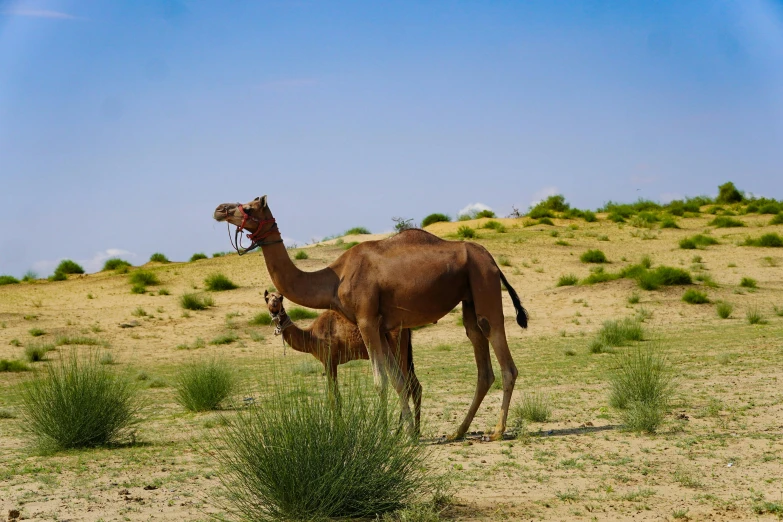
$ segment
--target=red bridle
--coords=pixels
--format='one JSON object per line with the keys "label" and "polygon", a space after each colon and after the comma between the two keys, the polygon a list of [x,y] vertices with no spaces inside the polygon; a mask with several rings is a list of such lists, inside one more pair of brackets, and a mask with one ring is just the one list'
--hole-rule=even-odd
{"label": "red bridle", "polygon": [[[275,243],[282,242],[282,239],[264,242],[263,240],[278,231],[275,218],[260,220],[248,214],[241,203],[237,208],[243,213],[243,219],[240,225],[236,229],[233,242],[231,239],[230,228],[230,223],[227,221],[230,243],[239,255],[243,255],[253,250],[257,247]],[[246,235],[253,243],[245,249],[241,244],[242,238],[240,234],[248,220],[253,221],[257,223],[257,228],[255,232]],[[263,225],[271,224],[273,225],[263,232]],[[225,210],[226,216],[228,216],[228,210]]]}

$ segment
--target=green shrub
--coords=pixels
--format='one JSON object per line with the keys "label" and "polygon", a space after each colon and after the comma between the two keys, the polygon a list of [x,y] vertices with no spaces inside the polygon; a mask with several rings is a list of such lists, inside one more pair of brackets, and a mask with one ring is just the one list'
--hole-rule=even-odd
{"label": "green shrub", "polygon": [[680,248],[685,249],[693,249],[718,244],[718,241],[714,238],[703,234],[699,234],[690,238],[686,238],[680,241]]}
{"label": "green shrub", "polygon": [[344,235],[367,235],[372,233],[366,228],[364,227],[355,227],[346,231]]}
{"label": "green shrub", "polygon": [[534,208],[528,213],[528,217],[532,219],[536,219],[551,218],[555,217],[555,215],[552,211],[548,209],[544,209]]}
{"label": "green shrub", "polygon": [[640,301],[640,296],[638,293],[634,292],[629,296],[627,300],[629,304],[638,304]]}
{"label": "green shrub", "polygon": [[190,257],[190,262],[198,261],[199,260],[206,259],[209,257],[204,253],[195,253]]}
{"label": "green shrub", "polygon": [[[28,270],[23,276],[22,281],[24,282],[28,282],[33,281],[38,279],[38,274],[32,270]],[[0,279],[2,279],[1,276]]]}
{"label": "green shrub", "polygon": [[644,337],[644,332],[640,321],[628,318],[621,320],[613,320],[605,321],[602,327],[598,332],[597,337],[604,345],[613,347],[626,345],[630,341],[642,341]]}
{"label": "green shrub", "polygon": [[499,233],[506,233],[506,228],[503,224],[499,222],[494,220],[490,220],[484,224],[482,228],[488,229],[492,229]]}
{"label": "green shrub", "polygon": [[648,255],[643,255],[640,260],[640,266],[646,269],[650,269],[651,268],[653,263],[651,257]]}
{"label": "green shrub", "polygon": [[545,225],[554,226],[554,225],[553,221],[549,218],[548,217],[544,217],[544,218],[539,219],[538,224],[543,225]]}
{"label": "green shrub", "polygon": [[313,394],[312,386],[301,384],[278,383],[270,388],[269,396],[263,403],[238,413],[235,420],[220,429],[220,443],[213,447],[224,472],[222,479],[228,511],[245,520],[288,520],[371,519],[405,507],[431,487],[425,460],[429,450],[402,430],[394,429],[397,424],[395,408],[364,387],[352,383],[343,391],[340,409],[334,408],[327,390]]}
{"label": "green shrub", "polygon": [[215,273],[206,277],[204,281],[206,288],[211,291],[225,291],[235,289],[239,287],[235,284],[222,273]]}
{"label": "green shrub", "polygon": [[573,274],[567,274],[565,275],[561,275],[556,285],[557,287],[566,286],[570,286],[578,284],[578,277]]}
{"label": "green shrub", "polygon": [[531,422],[546,422],[551,417],[552,411],[551,400],[549,395],[540,392],[524,393],[520,403],[519,401],[511,411],[512,420],[511,425],[522,424],[517,420],[523,420]]}
{"label": "green shrub", "polygon": [[427,216],[423,219],[421,223],[421,227],[424,228],[432,224],[440,222],[450,222],[451,218],[448,215],[440,213],[434,213]]}
{"label": "green shrub", "polygon": [[692,279],[689,273],[681,269],[664,266],[660,266],[653,270],[645,271],[637,276],[637,281],[640,287],[646,290],[654,290],[662,286],[666,286],[685,285],[692,284]]}
{"label": "green shrub", "polygon": [[721,301],[717,303],[716,308],[717,315],[722,319],[726,319],[730,317],[733,311],[733,306],[729,303]]}
{"label": "green shrub", "polygon": [[239,339],[238,335],[232,332],[228,332],[219,335],[213,339],[208,343],[211,345],[223,345],[230,344]]}
{"label": "green shrub", "polygon": [[67,277],[65,273],[61,272],[54,272],[52,275],[47,278],[50,281],[63,281],[67,280]]}
{"label": "green shrub", "polygon": [[783,212],[780,212],[772,218],[772,219],[769,223],[769,225],[778,225],[783,224]]}
{"label": "green shrub", "polygon": [[464,239],[475,238],[476,234],[474,229],[465,225],[463,225],[458,228],[457,233],[457,237]]}
{"label": "green shrub", "polygon": [[61,335],[56,337],[55,341],[55,345],[59,346],[68,345],[91,346],[106,346],[108,343],[99,339],[83,336],[75,336]]}
{"label": "green shrub", "polygon": [[682,299],[683,301],[690,304],[706,304],[710,302],[706,294],[695,289],[689,289],[683,294]]}
{"label": "green shrub", "polygon": [[145,294],[146,292],[146,286],[142,284],[133,284],[131,288],[131,293],[136,294]]}
{"label": "green shrub", "polygon": [[15,360],[0,359],[0,372],[19,372],[28,371],[31,369],[21,361]]}
{"label": "green shrub", "polygon": [[741,221],[728,216],[718,216],[708,223],[708,225],[718,228],[744,227],[746,225]]}
{"label": "green shrub", "polygon": [[55,273],[68,274],[84,274],[84,269],[80,265],[75,262],[71,260],[65,260],[61,261],[55,270]]}
{"label": "green shrub", "polygon": [[674,219],[670,217],[667,217],[662,220],[661,224],[661,228],[664,229],[677,229],[681,228]]}
{"label": "green shrub", "polygon": [[250,325],[255,326],[267,326],[272,324],[272,318],[268,312],[260,312],[253,317],[249,322]]}
{"label": "green shrub", "polygon": [[750,307],[746,312],[746,318],[749,324],[753,325],[758,324],[766,324],[767,322],[758,308],[754,307]]}
{"label": "green shrub", "polygon": [[625,422],[627,427],[635,431],[654,432],[660,426],[674,390],[674,384],[669,363],[654,347],[637,346],[621,354],[619,364],[610,376],[610,393],[609,402],[614,407],[625,410]]}
{"label": "green shrub", "polygon": [[764,214],[775,215],[781,212],[781,208],[780,204],[776,203],[766,203],[759,208],[758,214]]}
{"label": "green shrub", "polygon": [[160,282],[155,273],[149,271],[141,270],[137,270],[132,273],[129,278],[130,283],[134,285],[139,285],[143,286],[152,285],[152,286],[160,284]]}
{"label": "green shrub", "polygon": [[111,258],[106,260],[103,267],[102,271],[116,270],[116,269],[124,267],[132,267],[131,263],[128,262],[122,259],[116,258]]}
{"label": "green shrub", "polygon": [[740,286],[745,288],[749,288],[753,289],[757,288],[757,282],[755,279],[748,277],[743,277],[740,282]]}
{"label": "green shrub", "polygon": [[188,410],[196,412],[214,410],[230,397],[236,385],[236,376],[225,361],[218,359],[209,359],[193,362],[183,367],[177,375],[175,387],[177,393],[176,398],[177,402]]}
{"label": "green shrub", "polygon": [[8,275],[4,275],[0,276],[0,285],[17,284],[19,283],[19,280],[12,276]]}
{"label": "green shrub", "polygon": [[168,263],[170,262],[168,258],[163,254],[158,252],[159,253],[153,253],[150,258],[151,263],[152,262],[164,263]]}
{"label": "green shrub", "polygon": [[580,261],[584,263],[606,263],[607,259],[604,253],[600,250],[595,249],[591,249],[583,253],[580,257]]}
{"label": "green shrub", "polygon": [[55,348],[53,345],[29,345],[25,347],[25,358],[30,362],[38,362],[44,360],[47,353]]}
{"label": "green shrub", "polygon": [[607,272],[601,266],[597,270],[593,270],[589,276],[581,281],[582,284],[588,285],[610,281],[616,280],[621,278],[621,275]]}
{"label": "green shrub", "polygon": [[45,335],[45,331],[39,328],[33,328],[28,331],[30,335],[34,337],[38,337],[44,335]]}
{"label": "green shrub", "polygon": [[719,194],[715,201],[719,204],[723,204],[738,203],[744,200],[743,194],[737,189],[733,183],[729,181],[719,186]]}
{"label": "green shrub", "polygon": [[583,217],[586,222],[597,222],[597,217],[596,215],[593,211],[587,210],[583,212]]}
{"label": "green shrub", "polygon": [[353,242],[344,243],[342,244],[342,248],[345,250],[347,250],[359,244],[359,242],[357,241],[351,241]]}
{"label": "green shrub", "polygon": [[476,213],[474,219],[487,218],[495,218],[496,214],[491,210],[486,209],[488,210],[482,210]]}
{"label": "green shrub", "polygon": [[319,316],[317,312],[298,307],[295,307],[287,311],[287,313],[291,320],[296,321],[306,319],[313,319]]}
{"label": "green shrub", "polygon": [[783,237],[782,237],[776,233],[767,233],[756,239],[747,238],[743,244],[746,246],[765,247],[769,247],[776,248],[783,247]]}
{"label": "green shrub", "polygon": [[203,310],[209,307],[214,306],[214,302],[211,297],[192,293],[185,293],[180,298],[180,303],[181,307],[187,310]]}
{"label": "green shrub", "polygon": [[302,250],[300,250],[294,255],[295,259],[300,260],[305,260],[309,258],[309,256],[306,251]]}
{"label": "green shrub", "polygon": [[100,363],[95,353],[79,358],[75,352],[47,365],[43,373],[27,383],[22,389],[22,414],[24,427],[34,435],[41,446],[53,449],[64,449],[108,445],[133,436],[133,427],[139,422],[138,415],[141,405],[136,396],[136,391],[128,379],[114,373]]}

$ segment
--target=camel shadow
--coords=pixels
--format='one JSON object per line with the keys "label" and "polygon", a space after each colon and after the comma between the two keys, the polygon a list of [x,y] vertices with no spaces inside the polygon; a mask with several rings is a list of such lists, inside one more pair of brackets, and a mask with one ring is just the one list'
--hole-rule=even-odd
{"label": "camel shadow", "polygon": [[[536,432],[527,433],[526,436],[543,438],[548,437],[557,437],[573,435],[583,435],[615,430],[619,428],[619,425],[605,425],[603,426],[582,426],[573,428],[569,428],[549,430],[540,430]],[[467,433],[462,439],[454,440],[447,440],[445,436],[430,438],[424,438],[420,439],[420,443],[424,444],[437,445],[470,442],[489,442],[489,434],[482,431],[476,431]],[[516,434],[507,432],[503,437],[502,441],[518,439]]]}

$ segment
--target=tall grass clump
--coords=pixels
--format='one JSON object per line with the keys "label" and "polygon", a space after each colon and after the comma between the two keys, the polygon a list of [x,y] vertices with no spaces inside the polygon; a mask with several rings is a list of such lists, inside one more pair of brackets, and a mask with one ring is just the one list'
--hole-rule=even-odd
{"label": "tall grass clump", "polygon": [[746,312],[746,319],[750,325],[760,324],[766,324],[767,321],[762,314],[760,310],[756,307],[750,307]]}
{"label": "tall grass clump", "polygon": [[604,322],[597,335],[597,339],[602,343],[607,346],[613,347],[626,345],[631,341],[642,341],[644,338],[644,332],[641,323],[634,319],[626,318],[621,320],[609,320]]}
{"label": "tall grass clump", "polygon": [[296,260],[305,260],[309,258],[309,256],[307,252],[303,250],[299,250],[294,256]]}
{"label": "tall grass clump", "polygon": [[80,265],[75,262],[71,260],[65,260],[61,261],[55,270],[55,273],[70,274],[84,274],[84,269]]}
{"label": "tall grass clump", "polygon": [[228,277],[221,273],[215,273],[205,277],[204,283],[206,288],[211,291],[225,291],[235,289],[239,287],[228,278]]}
{"label": "tall grass clump", "polygon": [[160,284],[160,282],[156,274],[152,272],[143,270],[137,270],[130,275],[129,280],[132,285],[136,285],[144,287],[149,285],[152,286]]}
{"label": "tall grass clump", "polygon": [[75,351],[49,364],[43,372],[25,384],[22,389],[22,415],[24,428],[35,438],[41,447],[54,450],[107,445],[120,442],[133,436],[133,428],[138,423],[141,404],[137,398],[136,391],[129,379],[114,372],[109,367],[101,365],[96,352],[80,356]]}
{"label": "tall grass clump", "polygon": [[577,276],[573,274],[566,274],[560,276],[556,285],[558,287],[565,286],[569,286],[576,285],[579,281]]}
{"label": "tall grass clump", "polygon": [[38,279],[38,274],[31,270],[29,270],[23,275],[22,280],[24,282],[29,282],[34,281]]}
{"label": "tall grass clump", "polygon": [[29,371],[30,369],[23,361],[14,360],[0,359],[0,372],[18,372]]}
{"label": "tall grass clump", "polygon": [[0,286],[4,285],[13,284],[18,284],[20,281],[16,278],[12,276],[8,275],[0,275]]}
{"label": "tall grass clump", "polygon": [[683,301],[690,304],[706,304],[710,302],[706,294],[695,289],[689,289],[683,294],[682,299]]}
{"label": "tall grass clump", "polygon": [[590,249],[583,253],[580,257],[580,261],[584,263],[606,263],[607,259],[605,255],[601,250],[595,249]]}
{"label": "tall grass clump", "polygon": [[119,269],[124,267],[128,267],[133,266],[129,262],[119,258],[111,258],[106,260],[103,267],[102,271],[106,271]]}
{"label": "tall grass clump", "polygon": [[218,409],[221,404],[229,398],[236,385],[236,378],[235,374],[226,362],[220,359],[215,358],[206,360],[195,361],[183,367],[177,376],[175,386],[177,394],[176,399],[179,404],[191,411],[198,412]]}
{"label": "tall grass clump", "polygon": [[666,286],[685,285],[692,284],[692,279],[689,273],[684,270],[676,268],[664,266],[659,266],[654,270],[650,270],[639,273],[636,278],[640,287],[646,290],[655,290],[662,286]]}
{"label": "tall grass clump", "polygon": [[728,319],[731,315],[733,311],[733,306],[732,304],[722,301],[716,304],[716,309],[717,315],[722,319]]}
{"label": "tall grass clump", "polygon": [[318,317],[318,313],[314,311],[298,307],[295,307],[287,311],[287,313],[291,320],[296,321],[306,319],[313,319]]}
{"label": "tall grass clump", "polygon": [[48,352],[54,350],[54,346],[50,344],[38,344],[36,345],[29,345],[25,347],[25,358],[30,362],[39,362],[44,360]]}
{"label": "tall grass clump", "polygon": [[406,507],[431,488],[432,481],[425,465],[428,450],[402,430],[397,430],[397,410],[390,404],[354,379],[343,388],[340,408],[334,408],[326,389],[315,393],[300,379],[270,386],[270,393],[263,403],[238,413],[236,419],[220,429],[220,444],[213,447],[222,468],[221,478],[227,510],[242,519],[260,521],[285,520],[316,520],[358,518],[370,519]]}
{"label": "tall grass clump", "polygon": [[199,253],[195,253],[191,256],[190,261],[190,262],[199,261],[197,260],[207,259],[208,257],[205,253],[201,252]]}
{"label": "tall grass clump", "polygon": [[783,212],[781,212],[774,216],[769,223],[769,225],[778,225],[783,224]]}
{"label": "tall grass clump", "polygon": [[193,293],[185,293],[180,298],[180,303],[181,307],[187,310],[203,310],[214,305],[214,300],[209,296],[205,296]]}
{"label": "tall grass clump", "polygon": [[457,233],[457,237],[463,239],[476,238],[476,233],[474,229],[466,225],[463,225],[458,228]]}
{"label": "tall grass clump", "polygon": [[666,217],[661,221],[661,225],[660,225],[662,229],[680,229],[681,227],[677,224],[676,220],[670,217]]}
{"label": "tall grass clump", "polygon": [[740,282],[740,286],[744,288],[748,288],[753,289],[757,288],[757,282],[755,279],[748,277],[743,277]]}
{"label": "tall grass clump", "polygon": [[744,227],[745,223],[737,219],[733,218],[729,216],[718,216],[708,223],[709,226],[714,226],[717,228],[723,228]]}
{"label": "tall grass clump", "polygon": [[434,213],[427,216],[423,219],[421,223],[421,227],[424,228],[432,224],[439,222],[450,222],[451,218],[447,215],[442,213]]}
{"label": "tall grass clump", "polygon": [[767,233],[756,239],[747,238],[743,244],[745,246],[763,247],[774,248],[778,248],[783,247],[783,237],[776,233]]}
{"label": "tall grass clump", "polygon": [[153,262],[164,263],[168,263],[170,262],[168,258],[163,254],[158,252],[151,254],[150,261]]}
{"label": "tall grass clump", "polygon": [[355,227],[346,231],[344,235],[364,235],[371,234],[371,233],[367,228],[363,227]]}
{"label": "tall grass clump", "polygon": [[623,410],[625,424],[630,430],[654,433],[662,422],[674,390],[674,383],[670,366],[665,356],[655,346],[637,346],[619,355],[619,364],[610,375],[610,393],[609,402],[613,407]]}
{"label": "tall grass clump", "polygon": [[272,320],[271,315],[267,312],[260,312],[254,316],[248,323],[253,326],[267,326],[272,324]]}
{"label": "tall grass clump", "polygon": [[712,245],[718,244],[717,240],[710,236],[699,234],[692,237],[682,239],[679,243],[680,249],[692,249],[701,248]]}
{"label": "tall grass clump", "polygon": [[[513,419],[522,419],[531,422],[546,422],[550,418],[552,413],[551,398],[546,394],[541,392],[525,393],[520,401],[516,404],[511,413]],[[513,420],[511,424],[515,424]]]}

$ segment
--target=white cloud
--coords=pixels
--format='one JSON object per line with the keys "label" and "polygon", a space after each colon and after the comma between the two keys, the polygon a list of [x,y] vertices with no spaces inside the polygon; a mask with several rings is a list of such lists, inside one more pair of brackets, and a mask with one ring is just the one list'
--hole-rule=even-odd
{"label": "white cloud", "polygon": [[531,209],[533,207],[550,196],[556,195],[561,193],[557,186],[547,186],[537,191],[533,195],[533,199],[530,204]]}
{"label": "white cloud", "polygon": [[2,11],[3,15],[41,18],[58,19],[63,19],[72,20],[77,19],[77,17],[66,13],[56,11],[48,10],[24,9],[13,9],[9,10]]}
{"label": "white cloud", "polygon": [[482,203],[476,202],[478,203],[473,203],[469,204],[457,212],[457,216],[467,215],[471,215],[480,212],[484,210],[488,210],[492,211],[492,208]]}
{"label": "white cloud", "polygon": [[[83,267],[87,273],[91,273],[98,272],[102,268],[105,261],[114,257],[121,257],[132,262],[132,260],[138,257],[136,254],[126,250],[110,248],[97,253],[90,259],[73,260]],[[47,260],[39,261],[33,264],[33,270],[40,275],[51,275],[57,266],[65,258],[61,258],[56,260]]]}

